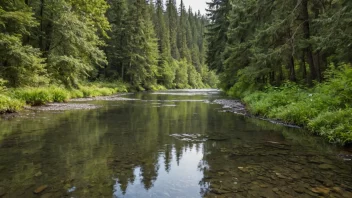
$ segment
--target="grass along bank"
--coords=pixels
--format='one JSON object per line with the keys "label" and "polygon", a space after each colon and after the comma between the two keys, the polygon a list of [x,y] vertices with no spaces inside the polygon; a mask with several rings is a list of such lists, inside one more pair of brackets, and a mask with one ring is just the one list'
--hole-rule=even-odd
{"label": "grass along bank", "polygon": [[[250,93],[241,93],[242,101],[246,104],[248,109],[251,113],[269,118],[276,119],[292,124],[296,124],[305,127],[310,131],[326,138],[333,143],[344,145],[352,143],[352,69],[350,65],[345,65],[338,68],[331,67],[325,76],[328,80],[318,84],[312,88],[306,88],[293,83],[286,83],[284,86],[278,87],[269,86],[263,91],[258,91]],[[238,94],[235,89],[229,89],[228,94],[234,96]]]}
{"label": "grass along bank", "polygon": [[67,89],[63,87],[59,86],[54,86],[31,88],[33,87],[25,88],[7,89],[4,87],[0,86],[0,113],[10,113],[17,112],[21,110],[27,105],[33,105],[31,106],[42,105],[52,102],[67,102],[73,98],[81,98],[101,96],[106,96],[118,93],[119,92],[127,92],[129,88],[127,84],[119,82],[111,83],[106,83],[101,82],[97,83],[89,83],[81,86],[77,89]]}

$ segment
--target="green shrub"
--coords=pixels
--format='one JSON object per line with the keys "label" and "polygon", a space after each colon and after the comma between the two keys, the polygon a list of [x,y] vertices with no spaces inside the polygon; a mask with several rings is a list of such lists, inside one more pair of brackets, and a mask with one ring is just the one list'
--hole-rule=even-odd
{"label": "green shrub", "polygon": [[292,124],[296,124],[307,127],[311,131],[329,139],[330,141],[343,144],[352,143],[352,111],[351,107],[352,101],[352,69],[350,65],[342,65],[338,67],[331,65],[329,70],[324,74],[327,78],[326,82],[320,83],[310,89],[303,89],[293,83],[286,83],[281,87],[268,87],[263,91],[258,91],[247,94],[243,84],[237,83],[227,92],[233,96],[240,95],[250,111],[255,114],[281,120]]}
{"label": "green shrub", "polygon": [[51,87],[50,86],[49,91],[51,95],[53,103],[54,102],[67,102],[70,98],[70,92],[62,88],[56,87]]}
{"label": "green shrub", "polygon": [[94,97],[98,95],[100,95],[94,91],[94,88],[90,87],[80,87],[80,91],[82,91],[83,95],[83,97]]}
{"label": "green shrub", "polygon": [[109,88],[105,87],[101,88],[94,86],[81,86],[80,89],[80,91],[82,91],[84,97],[89,97],[104,96],[111,95],[118,92],[117,88]]}
{"label": "green shrub", "polygon": [[153,91],[166,90],[166,87],[162,85],[154,85],[152,86],[151,87],[152,92]]}
{"label": "green shrub", "polygon": [[84,93],[80,90],[76,89],[71,89],[70,91],[69,89],[70,97],[71,98],[83,98],[84,97]]}
{"label": "green shrub", "polygon": [[106,96],[111,95],[117,92],[114,88],[108,88],[104,87],[106,88],[97,88],[95,89],[99,96]]}
{"label": "green shrub", "polygon": [[348,107],[348,109],[333,111],[326,112],[322,113],[308,123],[308,129],[315,132],[320,135],[328,138],[330,141],[335,142],[342,144],[351,143],[352,141],[352,109]]}
{"label": "green shrub", "polygon": [[300,89],[297,85],[290,83],[286,83],[283,87],[279,88],[275,87],[268,87],[265,92],[255,92],[244,97],[243,100],[248,106],[250,111],[254,114],[268,116],[268,115],[273,109],[290,104],[300,99],[304,90]]}
{"label": "green shrub", "polygon": [[16,112],[20,110],[24,107],[25,103],[25,102],[20,100],[14,99],[4,95],[0,95],[0,113],[9,113]]}
{"label": "green shrub", "polygon": [[7,82],[7,81],[1,78],[0,79],[0,93],[3,93],[6,89],[6,87],[4,86]]}
{"label": "green shrub", "polygon": [[32,105],[42,105],[47,103],[48,102],[52,102],[52,96],[48,89],[49,88],[24,88],[20,89],[16,89],[12,94],[14,98],[25,101],[27,104]]}
{"label": "green shrub", "polygon": [[277,108],[276,108],[269,112],[269,117],[282,120],[288,123],[300,125],[302,126],[308,123],[309,120],[315,117],[319,114],[319,110],[313,107],[307,106],[306,102],[297,102],[299,103],[295,103],[285,106],[281,106]]}

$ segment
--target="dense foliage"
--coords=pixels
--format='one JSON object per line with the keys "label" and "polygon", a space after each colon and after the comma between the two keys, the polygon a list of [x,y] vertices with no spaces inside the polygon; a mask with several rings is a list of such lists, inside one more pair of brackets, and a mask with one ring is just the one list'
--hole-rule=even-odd
{"label": "dense foliage", "polygon": [[92,1],[80,0],[12,0],[14,1],[0,1],[0,76],[2,84],[8,87],[42,87],[51,84],[62,85],[68,88],[78,88],[82,82],[107,80],[112,81],[123,81],[131,84],[133,89],[137,90],[167,88],[196,88],[214,86],[217,82],[215,73],[209,71],[205,65],[205,55],[206,43],[203,36],[207,19],[199,13],[194,13],[191,8],[186,9],[182,1],[178,9],[175,0],[169,0],[165,2],[161,0],[154,1],[132,0],[96,0]]}
{"label": "dense foliage", "polygon": [[281,85],[287,81],[295,82],[300,84],[312,86],[316,82],[321,82],[328,77],[325,73],[331,63],[337,66],[352,62],[351,56],[352,50],[351,46],[352,40],[352,1],[338,0],[334,1],[328,0],[295,0],[291,1],[285,0],[272,1],[268,0],[254,0],[250,1],[232,0],[212,0],[209,4],[208,14],[210,19],[208,37],[209,48],[206,62],[212,68],[217,70],[221,76],[221,87],[227,90],[232,87],[238,96],[247,91],[260,89],[268,85]]}
{"label": "dense foliage", "polygon": [[344,0],[292,0],[253,0],[249,1],[233,0],[212,0],[209,4],[208,14],[210,21],[207,34],[208,46],[207,58],[206,62],[211,68],[217,70],[220,76],[220,85],[229,95],[242,98],[252,113],[282,120],[286,122],[302,125],[334,142],[338,142],[343,144],[352,142],[351,113],[352,95],[351,88],[352,78],[351,74],[352,34],[352,1]]}

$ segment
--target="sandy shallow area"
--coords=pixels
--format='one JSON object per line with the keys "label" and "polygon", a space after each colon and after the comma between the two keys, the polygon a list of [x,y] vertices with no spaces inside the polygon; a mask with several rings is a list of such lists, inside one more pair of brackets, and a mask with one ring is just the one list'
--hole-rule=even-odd
{"label": "sandy shallow area", "polygon": [[137,100],[135,99],[120,97],[128,94],[118,94],[120,95],[104,96],[94,97],[88,98],[84,98],[72,99],[67,103],[49,103],[45,105],[27,107],[26,109],[30,110],[39,111],[57,111],[76,110],[88,110],[100,108],[101,106],[93,104],[83,103],[76,103],[79,102],[100,101],[126,101]]}
{"label": "sandy shallow area", "polygon": [[48,104],[40,106],[36,106],[28,107],[27,109],[31,110],[40,111],[56,111],[73,110],[77,110],[88,109],[88,110],[92,109],[96,109],[100,107],[99,105],[88,104],[72,103],[48,103]]}
{"label": "sandy shallow area", "polygon": [[137,99],[123,97],[121,96],[125,96],[129,94],[116,94],[118,95],[104,96],[93,97],[87,98],[82,98],[72,99],[69,101],[73,102],[77,102],[94,101],[126,101],[139,100]]}

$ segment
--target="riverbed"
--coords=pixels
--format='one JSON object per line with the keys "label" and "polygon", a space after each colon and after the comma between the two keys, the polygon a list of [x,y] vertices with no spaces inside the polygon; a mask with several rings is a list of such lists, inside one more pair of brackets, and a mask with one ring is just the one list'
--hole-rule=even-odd
{"label": "riverbed", "polygon": [[[49,111],[44,108],[30,109],[10,118],[0,120],[0,197],[39,197],[43,198],[56,197],[181,197],[317,197],[352,197],[352,153],[347,149],[335,146],[318,137],[313,136],[303,129],[278,124],[248,116],[244,108],[239,103],[233,104],[217,90],[176,90],[128,94],[120,97],[80,100],[72,101],[68,104],[74,107],[88,106],[93,108],[67,108],[55,109],[59,104],[51,105]],[[226,101],[226,106],[222,103],[217,101]]]}

